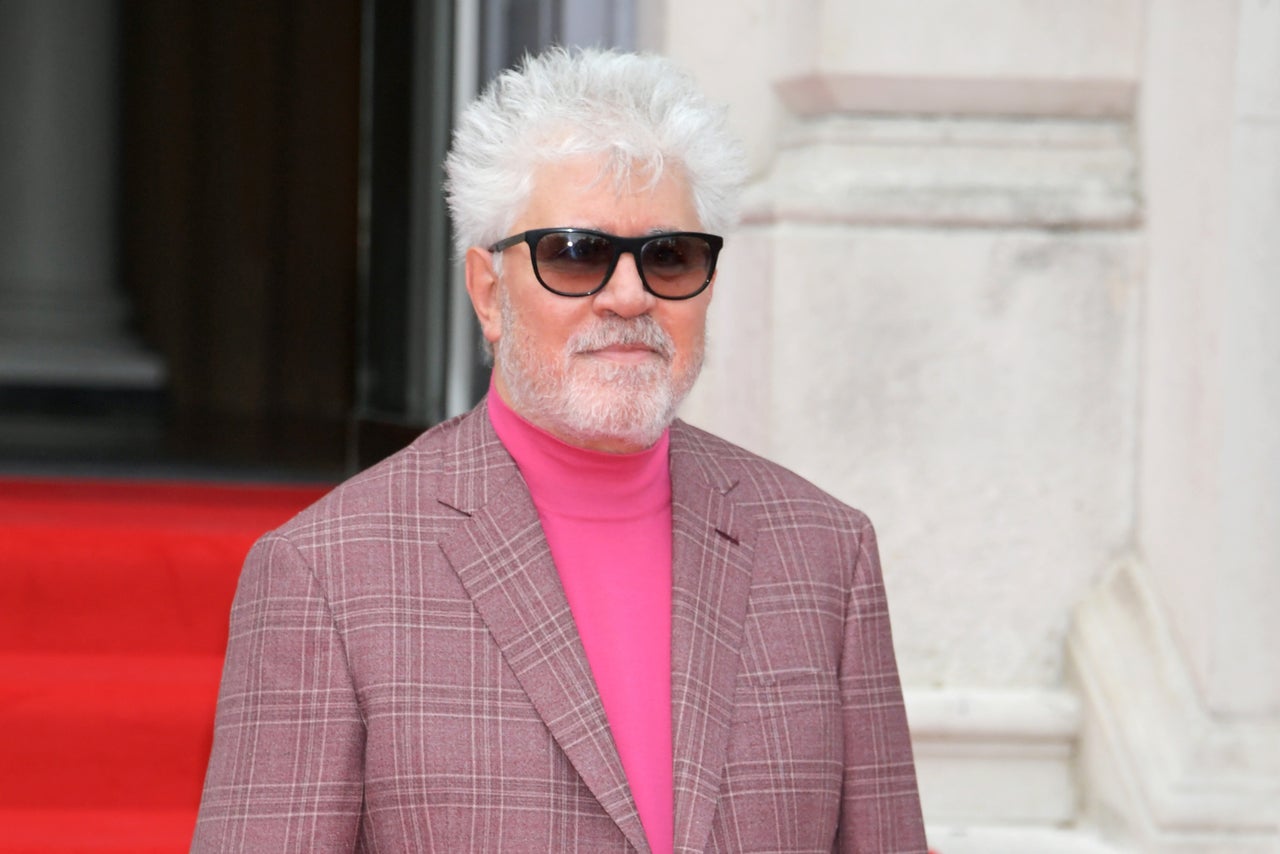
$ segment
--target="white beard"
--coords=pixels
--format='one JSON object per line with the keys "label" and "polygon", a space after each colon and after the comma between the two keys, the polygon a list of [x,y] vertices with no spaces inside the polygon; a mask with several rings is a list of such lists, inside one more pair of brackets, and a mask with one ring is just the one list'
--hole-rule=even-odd
{"label": "white beard", "polygon": [[[527,329],[502,287],[500,294],[502,333],[495,346],[495,367],[501,375],[511,408],[531,422],[578,445],[606,439],[648,448],[659,440],[699,374],[704,352],[700,341],[683,376],[673,376],[674,341],[651,316],[644,314],[629,320],[610,315],[569,339],[558,364],[541,363],[530,350]],[[648,346],[662,357],[637,365],[625,365],[579,355],[615,344]]]}

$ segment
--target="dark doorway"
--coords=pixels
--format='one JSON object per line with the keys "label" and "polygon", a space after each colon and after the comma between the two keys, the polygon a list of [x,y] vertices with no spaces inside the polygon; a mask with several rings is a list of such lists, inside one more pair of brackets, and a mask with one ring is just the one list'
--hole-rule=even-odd
{"label": "dark doorway", "polygon": [[133,299],[139,331],[168,365],[166,454],[186,462],[338,474],[346,467],[349,421],[354,399],[357,296],[357,225],[361,0],[258,0],[217,4],[195,0],[133,0],[121,4],[122,84],[122,278]]}

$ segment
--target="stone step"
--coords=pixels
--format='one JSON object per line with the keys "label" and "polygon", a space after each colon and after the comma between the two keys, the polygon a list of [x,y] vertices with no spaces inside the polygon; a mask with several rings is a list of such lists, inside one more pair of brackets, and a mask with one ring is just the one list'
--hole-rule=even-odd
{"label": "stone step", "polygon": [[1035,827],[930,826],[927,829],[931,850],[937,854],[1134,854],[1135,849],[1121,847],[1105,840],[1089,829],[1066,829]]}

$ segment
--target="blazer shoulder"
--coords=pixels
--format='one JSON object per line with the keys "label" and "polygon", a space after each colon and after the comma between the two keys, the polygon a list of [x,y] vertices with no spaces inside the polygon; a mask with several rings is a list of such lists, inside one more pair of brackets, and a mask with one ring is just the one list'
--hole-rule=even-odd
{"label": "blazer shoulder", "polygon": [[794,509],[806,509],[840,525],[859,530],[872,527],[864,513],[828,493],[794,471],[720,437],[678,420],[672,427],[673,468],[697,468],[710,482],[726,494],[768,508],[785,506]]}
{"label": "blazer shoulder", "polygon": [[[344,481],[271,533],[295,542],[308,540],[317,530],[326,529],[332,532],[350,525],[422,509],[416,506],[423,496],[440,494],[446,482],[463,466],[455,457],[465,456],[482,442],[483,425],[476,420],[486,418],[481,406],[434,426],[423,433],[406,447]],[[476,434],[468,449],[468,433]]]}

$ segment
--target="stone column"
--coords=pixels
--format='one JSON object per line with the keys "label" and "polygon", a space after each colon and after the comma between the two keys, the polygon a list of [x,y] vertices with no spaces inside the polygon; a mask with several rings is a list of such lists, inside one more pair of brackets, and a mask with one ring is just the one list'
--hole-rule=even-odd
{"label": "stone column", "polygon": [[1188,854],[1274,854],[1280,846],[1280,602],[1280,279],[1280,6],[1260,0],[1232,3],[1192,2],[1149,4],[1141,116],[1148,219],[1148,255],[1135,543],[1132,555],[1078,613],[1070,650],[1087,711],[1082,753],[1088,811],[1134,840],[1141,850]]}
{"label": "stone column", "polygon": [[156,388],[163,379],[163,367],[136,344],[127,331],[128,309],[117,282],[118,86],[116,12],[111,0],[6,0],[0,4],[0,208],[0,386]]}

